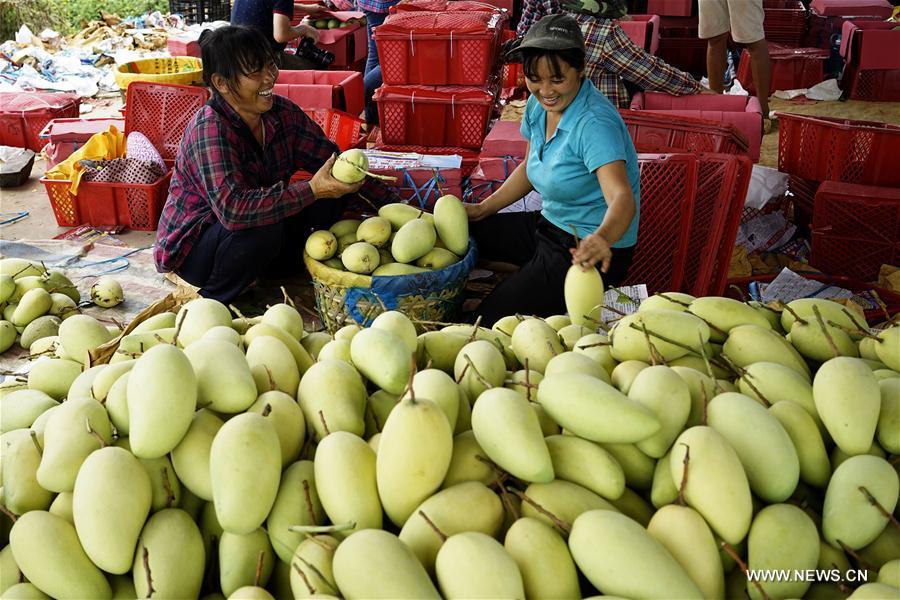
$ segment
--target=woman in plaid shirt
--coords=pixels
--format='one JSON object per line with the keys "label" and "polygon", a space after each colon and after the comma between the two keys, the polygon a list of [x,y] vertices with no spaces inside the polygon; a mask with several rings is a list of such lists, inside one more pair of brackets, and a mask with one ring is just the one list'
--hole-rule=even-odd
{"label": "woman in plaid shirt", "polygon": [[[393,192],[374,180],[348,185],[330,176],[338,148],[306,114],[290,100],[272,93],[278,71],[272,50],[262,33],[245,27],[229,26],[203,32],[200,38],[204,81],[213,93],[209,102],[199,110],[187,127],[178,151],[168,197],[159,222],[154,256],[159,272],[174,272],[199,289],[202,296],[229,303],[260,274],[273,271],[285,276],[299,270],[305,240],[313,230],[327,228],[339,218],[345,204],[340,198],[361,190],[378,205],[399,200]],[[289,182],[293,174],[300,169],[315,174],[309,181]]]}
{"label": "woman in plaid shirt", "polygon": [[597,3],[593,0],[574,0],[564,4],[562,0],[524,0],[521,19],[517,28],[517,37],[522,38],[534,23],[546,15],[568,12],[572,14],[581,27],[585,41],[586,61],[585,76],[618,108],[628,108],[630,99],[623,81],[629,81],[644,90],[663,92],[678,96],[708,92],[691,75],[673,67],[634,44],[614,20],[626,16],[623,0],[608,0]]}

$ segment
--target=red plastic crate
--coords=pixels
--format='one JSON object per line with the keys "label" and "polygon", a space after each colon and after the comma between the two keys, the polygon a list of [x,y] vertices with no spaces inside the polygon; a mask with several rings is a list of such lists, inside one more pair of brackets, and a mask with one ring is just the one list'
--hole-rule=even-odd
{"label": "red plastic crate", "polygon": [[[789,48],[774,44],[769,44],[769,52],[772,64],[770,86],[770,92],[781,90],[806,89],[822,82],[824,77],[824,63],[829,57],[829,51],[818,48]],[[749,53],[745,48],[741,54],[736,77],[751,95],[756,95],[756,88],[753,79]]]}
{"label": "red plastic crate", "polygon": [[66,159],[66,158],[91,138],[94,134],[108,130],[109,126],[114,126],[120,131],[125,131],[125,118],[63,118],[61,119],[54,119],[48,123],[38,136],[43,140],[47,140],[47,144],[44,149],[47,156],[47,170]]}
{"label": "red plastic crate", "polygon": [[900,69],[900,52],[896,51],[900,43],[900,30],[897,23],[891,22],[863,21],[845,21],[842,27],[840,53],[846,63],[865,70]]}
{"label": "red plastic crate", "polygon": [[795,225],[797,225],[801,230],[806,231],[811,227],[813,215],[814,201],[816,193],[822,182],[790,175],[788,179],[788,192],[790,192],[790,208],[789,212]]}
{"label": "red plastic crate", "polygon": [[765,16],[763,25],[767,41],[783,44],[794,47],[799,46],[806,30],[806,10],[801,0],[763,0]]}
{"label": "red plastic crate", "polygon": [[334,109],[310,109],[305,111],[322,129],[327,138],[333,142],[343,151],[353,148],[366,148],[367,134],[363,131],[364,121],[342,111]]}
{"label": "red plastic crate", "polygon": [[762,111],[758,99],[754,97],[717,94],[698,94],[682,96],[674,96],[664,93],[648,91],[635,93],[630,107],[635,110],[658,112],[666,117],[675,116],[694,118],[734,125],[747,141],[747,153],[754,162],[759,159],[762,134]]}
{"label": "red plastic crate", "polygon": [[281,70],[274,86],[274,92],[288,98],[304,109],[326,109],[335,108],[357,116],[364,110],[364,89],[362,73],[353,71]]}
{"label": "red plastic crate", "polygon": [[402,11],[389,16],[382,26],[375,28],[373,35],[377,46],[383,81],[387,85],[456,85],[483,86],[489,83],[495,72],[504,17],[497,13],[479,12],[452,12],[436,13],[412,11]]}
{"label": "red plastic crate", "polygon": [[389,8],[389,14],[404,12],[491,12],[489,13],[501,12],[501,8],[491,3],[484,2],[480,2],[476,0],[404,0]]}
{"label": "red plastic crate", "polygon": [[[335,57],[328,70],[357,70],[352,67],[361,60],[366,58],[368,47],[366,26],[355,23],[333,29],[318,29],[319,39],[316,44],[319,48],[333,53]],[[322,18],[334,18],[343,23],[353,20],[360,19],[365,16],[363,12],[353,11],[333,11],[323,10],[319,13],[310,16],[308,20],[316,20]],[[299,15],[292,20],[292,25],[296,25],[304,21],[306,14],[298,11]],[[287,43],[287,47],[294,51],[302,38],[298,38]]]}
{"label": "red plastic crate", "polygon": [[659,42],[658,56],[671,65],[694,75],[706,75],[706,59],[707,41],[696,38],[696,29],[693,36],[681,36],[667,35],[663,30]]}
{"label": "red plastic crate", "polygon": [[850,276],[867,281],[877,280],[881,264],[900,265],[900,188],[876,187],[826,181],[819,188],[815,197],[810,265],[832,275]]}
{"label": "red plastic crate", "polygon": [[79,116],[80,97],[74,94],[62,93],[15,92],[17,93],[0,93],[0,145],[30,149],[39,153],[47,141],[40,139],[40,133],[50,121],[56,118],[75,118]]}
{"label": "red plastic crate", "polygon": [[796,115],[778,112],[779,124],[779,170],[799,177],[821,181],[839,181],[869,185],[900,187],[900,171],[897,167],[897,149],[900,145],[900,126],[883,123]]}
{"label": "red plastic crate", "polygon": [[697,192],[692,213],[691,232],[685,258],[684,279],[681,286],[682,290],[695,296],[720,295],[720,290],[715,289],[721,275],[717,270],[717,266],[725,265],[727,271],[737,231],[742,212],[752,165],[748,158],[725,154],[699,154]]}
{"label": "red plastic crate", "polygon": [[[152,184],[137,184],[102,182],[81,182],[75,195],[69,192],[70,182],[44,178],[40,180],[47,191],[58,226],[95,225],[123,225],[136,230],[155,230],[168,193],[172,172],[170,167],[167,174]],[[205,88],[137,81],[128,86],[125,132],[140,131],[154,144],[168,166],[172,166],[187,124],[208,99],[210,93]]]}
{"label": "red plastic crate", "polygon": [[656,54],[659,48],[660,28],[660,19],[658,15],[654,14],[648,14],[644,15],[634,14],[625,19],[617,20],[616,22],[635,44],[652,54]]}
{"label": "red plastic crate", "polygon": [[200,58],[201,52],[198,40],[198,36],[194,35],[174,36],[174,35],[167,38],[167,49],[172,57],[182,56],[188,56]]}
{"label": "red plastic crate", "polygon": [[841,83],[848,98],[869,101],[888,101],[895,102],[900,101],[900,69],[877,70],[873,69],[859,69],[854,65],[847,65],[842,74]]}
{"label": "red plastic crate", "polygon": [[810,11],[816,11],[818,15],[829,16],[847,16],[852,17],[864,15],[871,16],[876,16],[881,19],[886,19],[890,17],[893,9],[891,3],[886,0],[813,0],[810,4]]}
{"label": "red plastic crate", "polygon": [[698,160],[696,156],[689,154],[640,154],[638,158],[640,171],[640,217],[637,244],[624,284],[646,284],[649,293],[679,290],[681,286],[692,223],[694,201],[697,191]]}
{"label": "red plastic crate", "polygon": [[692,8],[692,0],[647,0],[647,13],[665,16],[691,16]]}
{"label": "red plastic crate", "polygon": [[[816,273],[801,273],[804,278],[819,281],[826,285],[832,285],[847,289],[856,294],[871,292],[875,292],[885,305],[887,314],[894,315],[900,312],[900,295],[892,291],[866,283],[857,278],[827,275]],[[752,283],[769,283],[778,275],[760,275],[756,276],[728,279],[724,294],[730,297],[744,301],[749,294],[748,289]],[[869,324],[873,324],[886,320],[885,311],[879,308],[863,311]]]}
{"label": "red plastic crate", "polygon": [[494,94],[480,88],[468,87],[385,86],[376,89],[374,99],[377,103],[381,133],[384,143],[395,145],[446,146],[479,149],[483,143],[494,102]]}
{"label": "red plastic crate", "polygon": [[627,127],[638,152],[668,151],[700,153],[704,152],[734,154],[746,154],[748,147],[747,140],[734,125],[699,119],[641,111],[620,109],[619,112]]}

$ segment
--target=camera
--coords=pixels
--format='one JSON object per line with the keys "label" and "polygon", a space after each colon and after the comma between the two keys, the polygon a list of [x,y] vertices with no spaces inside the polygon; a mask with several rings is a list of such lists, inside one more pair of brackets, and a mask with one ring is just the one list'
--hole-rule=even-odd
{"label": "camera", "polygon": [[305,58],[316,64],[318,68],[325,69],[335,60],[335,54],[316,46],[312,39],[308,37],[303,37],[297,47],[295,54],[299,57]]}

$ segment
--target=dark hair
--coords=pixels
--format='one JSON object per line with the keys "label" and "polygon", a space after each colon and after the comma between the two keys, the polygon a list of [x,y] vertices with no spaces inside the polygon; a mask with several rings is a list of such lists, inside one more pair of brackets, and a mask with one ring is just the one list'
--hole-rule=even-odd
{"label": "dark hair", "polygon": [[565,63],[579,72],[585,69],[585,52],[583,48],[573,48],[558,50],[551,50],[535,48],[529,48],[520,50],[522,58],[524,75],[531,80],[537,76],[537,65],[542,58],[546,58],[553,77],[561,77],[563,67],[561,63]]}
{"label": "dark hair", "polygon": [[242,75],[249,75],[262,69],[276,60],[270,44],[263,34],[257,30],[241,26],[224,26],[213,30],[204,30],[199,38],[203,68],[203,81],[214,93],[218,93],[212,81],[213,74],[217,74],[225,79],[227,87],[232,91],[236,89],[238,78]]}

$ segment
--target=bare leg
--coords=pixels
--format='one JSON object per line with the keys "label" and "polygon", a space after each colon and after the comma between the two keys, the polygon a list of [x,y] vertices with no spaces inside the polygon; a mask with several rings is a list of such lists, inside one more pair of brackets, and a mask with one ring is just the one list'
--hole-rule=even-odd
{"label": "bare leg", "polygon": [[727,65],[726,56],[728,32],[708,39],[707,52],[707,76],[709,80],[710,89],[721,94],[724,90],[724,73]]}
{"label": "bare leg", "polygon": [[771,63],[766,39],[763,39],[747,45],[750,55],[752,75],[757,94],[763,113],[763,118],[769,118],[769,106],[768,101],[770,89],[771,71]]}

